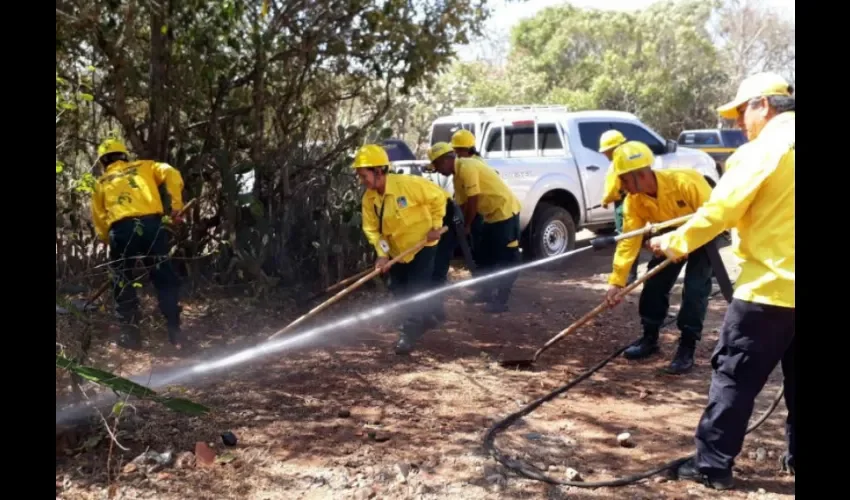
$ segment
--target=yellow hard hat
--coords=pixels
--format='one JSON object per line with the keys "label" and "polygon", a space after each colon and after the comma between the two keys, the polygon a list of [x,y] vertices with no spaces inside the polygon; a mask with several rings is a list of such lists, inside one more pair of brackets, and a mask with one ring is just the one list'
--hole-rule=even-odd
{"label": "yellow hard hat", "polygon": [[447,153],[454,152],[453,147],[449,143],[443,142],[436,143],[429,149],[428,154],[429,160],[433,163],[437,159]]}
{"label": "yellow hard hat", "polygon": [[647,167],[651,167],[654,162],[654,155],[647,145],[638,141],[630,141],[623,144],[616,149],[613,156],[613,165],[616,175],[620,175]]}
{"label": "yellow hard hat", "polygon": [[616,147],[626,142],[626,139],[621,132],[615,129],[611,129],[604,132],[600,137],[599,148],[599,152],[603,153]]}
{"label": "yellow hard hat", "polygon": [[461,129],[454,133],[451,138],[451,146],[454,148],[471,148],[475,146],[475,138],[473,134],[469,131],[465,129]]}
{"label": "yellow hard hat", "polygon": [[721,117],[727,119],[737,119],[738,115],[737,108],[748,101],[755,98],[766,96],[790,96],[792,92],[792,88],[786,79],[776,73],[768,72],[764,72],[756,74],[745,79],[740,84],[735,98],[731,101],[718,108],[718,112]]}
{"label": "yellow hard hat", "polygon": [[361,147],[357,152],[354,159],[353,169],[364,168],[384,167],[389,166],[390,162],[388,155],[382,146],[375,144],[368,144]]}
{"label": "yellow hard hat", "polygon": [[99,145],[97,150],[98,158],[100,158],[107,154],[114,153],[123,153],[129,155],[129,153],[125,145],[120,141],[116,139],[107,139]]}

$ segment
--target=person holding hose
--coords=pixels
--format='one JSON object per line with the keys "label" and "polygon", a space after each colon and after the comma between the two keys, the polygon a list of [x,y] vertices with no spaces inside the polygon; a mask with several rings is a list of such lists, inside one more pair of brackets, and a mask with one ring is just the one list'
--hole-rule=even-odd
{"label": "person holding hose", "polygon": [[[604,195],[602,201],[603,208],[607,208],[608,204],[614,202],[615,230],[617,234],[622,234],[623,217],[623,199],[625,195],[618,177],[614,170],[612,161],[606,175],[604,186]],[[603,133],[600,137],[599,152],[606,156],[610,163],[613,159],[613,154],[617,147],[626,142],[626,139],[621,132],[615,129],[611,129]],[[637,279],[637,274],[640,258],[639,253],[632,266],[628,276],[627,285],[629,285]]]}
{"label": "person holding hose", "polygon": [[[639,302],[639,309],[644,335],[623,353],[627,359],[643,359],[658,351],[659,330],[669,310],[669,296],[682,268],[686,265],[682,301],[677,324],[681,334],[677,351],[667,371],[673,374],[685,373],[692,368],[696,343],[700,340],[712,285],[712,265],[706,250],[700,249],[684,260],[671,264],[644,283]],[[614,169],[625,191],[623,232],[629,232],[643,228],[648,223],[658,223],[693,213],[710,198],[711,187],[699,172],[689,169],[653,170],[654,156],[647,145],[638,141],[628,141],[615,150],[613,160]],[[626,284],[628,273],[642,246],[640,238],[628,238],[617,243],[606,299],[612,307],[618,303],[617,295]],[[665,261],[664,257],[654,256],[647,265],[648,271]]]}
{"label": "person holding hose", "polygon": [[175,220],[183,206],[183,180],[179,171],[166,163],[144,160],[130,162],[127,147],[118,140],[108,139],[98,147],[98,164],[104,173],[95,183],[91,204],[92,219],[98,238],[108,244],[113,295],[122,324],[118,345],[127,348],[138,348],[141,343],[139,323],[139,303],[135,289],[135,280],[132,273],[137,257],[143,257],[146,268],[150,270],[152,280],[158,294],[159,307],[167,322],[168,340],[178,349],[182,348],[179,299],[180,280],[169,259],[168,236],[162,221],[165,211],[159,188],[163,183],[170,198],[171,215]]}
{"label": "person holding hose", "polygon": [[795,328],[795,99],[792,86],[782,77],[773,73],[761,73],[742,80],[734,100],[718,109],[720,117],[736,120],[739,127],[745,130],[749,140],[727,159],[727,171],[714,189],[708,201],[700,207],[693,218],[676,230],[649,240],[653,250],[675,258],[692,254],[723,231],[734,227],[738,230],[737,253],[742,260],[740,274],[711,361],[713,369],[708,404],[696,429],[696,457],[677,468],[679,478],[701,482],[715,489],[732,489],[734,460],[741,451],[747,426],[754,407],[754,401],[777,364],[781,364],[784,380],[784,395],[787,408],[786,435],[788,449],[781,458],[781,469],[795,475],[795,417],[796,413]]}
{"label": "person holding hose", "polygon": [[[456,201],[463,213],[466,233],[471,234],[476,215],[481,215],[480,237],[472,239],[479,241],[474,252],[477,267],[483,274],[519,263],[519,221],[520,203],[497,173],[476,157],[458,158],[450,143],[438,142],[429,149],[429,158],[437,172],[445,176],[452,176]],[[510,273],[498,279],[496,292],[479,290],[480,295],[486,302],[487,312],[499,313],[507,311],[507,304],[513,284],[516,279],[516,273]]]}
{"label": "person holding hose", "polygon": [[[389,173],[390,160],[386,152],[380,145],[368,144],[359,149],[354,158],[353,166],[360,181],[366,188],[362,201],[362,229],[370,244],[375,248],[377,256],[375,267],[386,272],[389,259],[427,239],[426,245],[416,252],[405,256],[389,268],[389,288],[398,299],[406,298],[429,289],[433,278],[435,257],[445,214],[448,194],[438,186],[423,177]],[[427,299],[409,308],[412,312],[403,321],[399,338],[395,346],[395,353],[401,355],[410,353],[416,343],[428,329],[434,326],[434,299]]]}

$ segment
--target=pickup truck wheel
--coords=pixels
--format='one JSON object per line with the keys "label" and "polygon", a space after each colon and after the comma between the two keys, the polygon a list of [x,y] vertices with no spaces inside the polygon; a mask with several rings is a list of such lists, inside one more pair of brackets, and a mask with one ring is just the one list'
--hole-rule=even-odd
{"label": "pickup truck wheel", "polygon": [[563,208],[555,205],[543,204],[536,212],[532,222],[533,233],[531,239],[532,258],[537,259],[562,254],[575,248],[576,240],[576,228],[571,214]]}

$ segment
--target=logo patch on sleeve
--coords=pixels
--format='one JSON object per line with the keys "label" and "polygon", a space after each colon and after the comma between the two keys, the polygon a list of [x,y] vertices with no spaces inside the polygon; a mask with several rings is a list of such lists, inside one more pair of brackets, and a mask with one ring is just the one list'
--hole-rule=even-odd
{"label": "logo patch on sleeve", "polygon": [[397,198],[397,205],[399,209],[402,209],[407,208],[408,204],[406,197],[402,196]]}

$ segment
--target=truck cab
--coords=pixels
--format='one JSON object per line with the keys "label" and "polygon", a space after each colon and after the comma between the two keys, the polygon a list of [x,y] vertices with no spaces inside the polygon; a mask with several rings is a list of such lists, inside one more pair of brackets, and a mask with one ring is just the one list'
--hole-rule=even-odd
{"label": "truck cab", "polygon": [[749,141],[748,140],[745,133],[739,129],[701,129],[697,130],[684,130],[679,136],[677,141],[680,145],[700,150],[711,156],[715,161],[718,175],[722,176],[725,171],[725,163],[727,158],[739,147]]}
{"label": "truck cab", "polygon": [[[692,168],[698,170],[713,187],[719,178],[713,159],[705,152],[679,146],[675,141],[665,139],[630,113],[602,110],[572,112],[561,106],[499,106],[491,108],[464,108],[466,122],[454,115],[436,120],[431,135],[432,142],[449,141],[454,130],[437,130],[447,123],[467,123],[482,131],[476,137],[476,146],[484,159],[505,181],[521,202],[520,218],[523,254],[530,259],[543,258],[563,253],[575,248],[576,233],[584,228],[597,232],[610,232],[614,226],[613,206],[601,207],[609,160],[598,151],[599,137],[606,130],[617,129],[629,140],[636,140],[646,143],[656,156],[653,169]],[[434,180],[452,192],[451,178],[439,178]]]}

